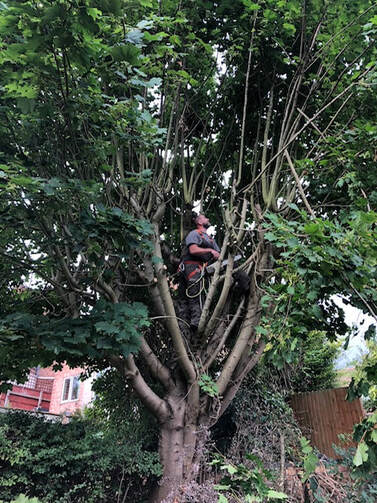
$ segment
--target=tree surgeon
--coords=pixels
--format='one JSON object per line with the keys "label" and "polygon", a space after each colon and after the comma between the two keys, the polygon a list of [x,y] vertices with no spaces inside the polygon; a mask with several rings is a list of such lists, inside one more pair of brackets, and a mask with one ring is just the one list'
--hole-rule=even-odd
{"label": "tree surgeon", "polygon": [[203,214],[199,214],[195,219],[196,229],[192,230],[186,237],[180,267],[179,297],[178,308],[180,318],[187,324],[189,324],[192,332],[195,333],[198,327],[204,300],[204,282],[205,268],[208,263],[212,263],[218,259],[220,254],[220,249],[215,240],[207,234],[207,229],[211,226],[209,219]]}

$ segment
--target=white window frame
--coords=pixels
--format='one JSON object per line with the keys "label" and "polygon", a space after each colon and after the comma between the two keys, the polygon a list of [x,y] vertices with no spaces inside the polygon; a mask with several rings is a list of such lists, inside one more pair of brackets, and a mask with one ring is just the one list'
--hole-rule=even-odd
{"label": "white window frame", "polygon": [[[61,398],[61,403],[74,402],[79,400],[80,389],[81,387],[81,383],[79,379],[79,376],[71,376],[64,379],[63,384]],[[72,398],[73,387],[74,379],[78,379],[78,383],[77,398]],[[64,392],[67,380],[68,382],[69,380],[68,399],[64,400]]]}

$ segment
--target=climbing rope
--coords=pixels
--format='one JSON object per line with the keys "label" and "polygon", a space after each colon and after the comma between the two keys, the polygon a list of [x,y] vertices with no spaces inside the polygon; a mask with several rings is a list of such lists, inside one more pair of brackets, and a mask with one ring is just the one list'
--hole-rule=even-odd
{"label": "climbing rope", "polygon": [[[205,271],[205,267],[203,267],[200,272],[200,275],[198,279],[193,283],[186,288],[186,296],[191,299],[195,298],[201,295],[201,294],[205,288],[205,283],[204,279]],[[192,295],[190,293],[190,289],[191,289],[197,285],[197,284],[202,281],[202,283],[200,287],[198,292]]]}

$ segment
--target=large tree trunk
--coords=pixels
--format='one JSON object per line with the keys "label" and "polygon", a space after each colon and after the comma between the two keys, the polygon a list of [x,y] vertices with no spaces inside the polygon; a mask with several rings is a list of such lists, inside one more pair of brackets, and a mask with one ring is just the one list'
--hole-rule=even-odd
{"label": "large tree trunk", "polygon": [[195,452],[197,441],[197,429],[196,424],[189,424],[192,419],[192,411],[188,411],[188,406],[187,397],[183,396],[177,396],[166,399],[169,404],[171,413],[168,419],[164,422],[160,424],[160,431],[159,446],[160,460],[163,467],[163,474],[158,486],[154,492],[151,499],[151,503],[160,503],[166,499],[175,501],[175,497],[184,484],[194,479],[196,475],[196,471],[193,467],[193,459]]}
{"label": "large tree trunk", "polygon": [[184,427],[180,418],[172,418],[169,422],[161,427],[160,436],[160,458],[163,468],[163,474],[158,486],[155,491],[152,498],[152,503],[159,503],[173,493],[176,488],[181,486],[183,482],[184,472],[184,445],[183,441],[184,437]]}

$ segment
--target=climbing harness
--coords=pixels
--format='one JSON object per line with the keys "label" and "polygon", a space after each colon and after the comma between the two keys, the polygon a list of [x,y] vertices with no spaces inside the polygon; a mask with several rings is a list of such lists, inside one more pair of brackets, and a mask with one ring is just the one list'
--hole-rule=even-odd
{"label": "climbing harness", "polygon": [[[201,294],[205,288],[204,275],[205,275],[207,263],[198,262],[198,261],[187,260],[181,262],[178,267],[178,273],[185,275],[185,265],[195,265],[196,267],[190,272],[188,274],[185,279],[187,283],[193,276],[195,276],[199,271],[200,273],[199,277],[195,281],[188,285],[185,291],[187,298],[195,298],[201,295]],[[189,293],[196,285],[201,282],[202,282],[197,293],[193,294]]]}
{"label": "climbing harness", "polygon": [[[200,275],[198,279],[187,287],[185,292],[187,297],[188,298],[192,299],[197,297],[200,296],[200,304],[202,303],[201,294],[205,288],[205,283],[204,279],[205,271],[205,267],[202,267],[202,268],[198,268],[191,272],[189,275],[188,279],[194,275],[198,270],[199,269],[200,271]],[[198,292],[194,294],[190,294],[190,289],[191,289],[196,286],[196,285],[201,282],[201,285],[199,286],[199,290]]]}
{"label": "climbing harness", "polygon": [[[181,262],[178,267],[178,272],[185,276],[186,283],[189,283],[185,291],[186,297],[189,299],[193,299],[199,297],[200,305],[202,308],[202,292],[206,291],[205,284],[205,276],[208,264],[208,258],[205,262],[201,260],[192,260],[188,259]],[[208,248],[211,248],[214,241],[208,234],[201,230],[195,230],[200,237],[200,241],[197,246],[203,246],[203,242]],[[195,266],[191,271],[186,274],[186,266]],[[194,288],[198,287],[199,283],[199,290],[195,294],[191,293]],[[194,281],[190,282],[191,279],[199,273],[199,277]],[[188,255],[188,249],[184,254],[184,255]]]}

